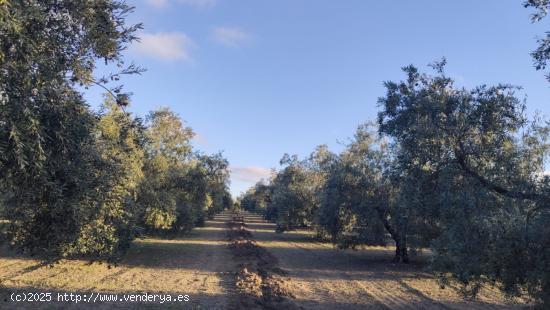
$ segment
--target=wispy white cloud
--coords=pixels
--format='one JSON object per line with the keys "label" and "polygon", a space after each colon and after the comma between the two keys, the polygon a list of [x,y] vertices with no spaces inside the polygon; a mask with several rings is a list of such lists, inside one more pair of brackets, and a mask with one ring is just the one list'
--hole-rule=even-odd
{"label": "wispy white cloud", "polygon": [[193,7],[202,9],[203,8],[209,8],[215,6],[217,2],[217,0],[144,0],[146,4],[156,8],[164,8],[168,7],[170,3],[186,5]]}
{"label": "wispy white cloud", "polygon": [[234,47],[239,46],[249,41],[251,37],[249,34],[241,29],[233,27],[212,27],[210,35],[212,40],[220,44],[227,46]]}
{"label": "wispy white cloud", "polygon": [[259,181],[262,179],[267,179],[271,174],[271,170],[266,168],[260,167],[251,166],[249,167],[231,167],[231,178],[236,181],[247,182],[254,183]]}
{"label": "wispy white cloud", "polygon": [[165,32],[161,33],[146,33],[140,35],[140,42],[136,42],[134,48],[137,52],[143,55],[154,58],[167,61],[173,61],[177,60],[192,61],[190,51],[195,45],[191,39],[186,34],[179,32]]}

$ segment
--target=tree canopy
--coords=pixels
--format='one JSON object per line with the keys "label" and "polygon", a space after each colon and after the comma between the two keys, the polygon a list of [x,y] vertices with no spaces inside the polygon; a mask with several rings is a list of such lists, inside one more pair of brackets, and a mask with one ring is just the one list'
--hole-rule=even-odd
{"label": "tree canopy", "polygon": [[[228,192],[227,161],[220,155],[208,156],[195,154],[190,143],[194,131],[184,125],[178,115],[165,108],[151,112],[145,123],[124,110],[130,101],[129,93],[123,92],[119,79],[124,75],[141,73],[143,69],[133,64],[125,65],[122,54],[129,44],[137,39],[135,33],[142,24],[128,25],[125,18],[134,10],[123,1],[111,0],[87,1],[53,1],[0,1],[0,167],[0,201],[2,216],[9,221],[8,232],[10,243],[20,250],[38,254],[47,259],[78,256],[117,260],[138,233],[148,230],[188,230],[207,216],[232,202]],[[93,111],[82,97],[81,90],[92,86],[101,87],[108,93],[101,112]],[[101,63],[120,70],[101,77],[94,77],[96,66]]]}
{"label": "tree canopy", "polygon": [[361,245],[396,245],[395,262],[409,262],[409,250],[429,248],[432,254],[431,268],[438,273],[442,285],[458,281],[465,296],[475,296],[484,283],[497,284],[507,295],[516,296],[527,292],[539,304],[548,304],[550,287],[549,216],[550,179],[545,173],[545,159],[548,155],[550,124],[537,118],[529,120],[525,112],[525,101],[516,96],[517,88],[509,85],[481,86],[472,89],[456,88],[452,79],[444,73],[445,60],[432,64],[435,75],[420,73],[415,66],[404,67],[405,79],[398,82],[385,82],[386,94],[377,101],[380,108],[377,124],[360,126],[352,140],[340,154],[333,154],[323,147],[304,161],[285,155],[282,169],[276,173],[268,183],[260,183],[241,197],[241,207],[263,213],[269,219],[276,221],[280,231],[309,226],[319,231],[319,236],[327,235],[340,249]]}

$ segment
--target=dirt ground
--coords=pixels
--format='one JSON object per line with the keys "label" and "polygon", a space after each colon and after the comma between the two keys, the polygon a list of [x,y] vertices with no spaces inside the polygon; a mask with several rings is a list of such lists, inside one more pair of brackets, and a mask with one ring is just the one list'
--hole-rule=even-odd
{"label": "dirt ground", "polygon": [[247,227],[261,246],[278,258],[279,267],[286,271],[288,279],[287,283],[296,304],[306,309],[465,309],[518,309],[523,307],[507,303],[496,289],[484,289],[476,302],[465,301],[451,288],[441,289],[432,276],[422,271],[425,266],[425,257],[416,257],[410,265],[392,264],[393,250],[379,247],[372,247],[362,250],[336,250],[331,244],[314,241],[311,231],[301,230],[280,234],[274,233],[274,224],[265,221],[257,215],[247,214],[245,220]]}
{"label": "dirt ground", "polygon": [[[332,245],[314,240],[310,231],[301,230],[279,234],[274,232],[274,224],[266,222],[256,215],[243,213],[247,237],[239,242],[262,248],[255,260],[239,257],[243,252],[235,252],[235,239],[228,238],[228,221],[232,218],[230,213],[225,212],[208,221],[204,227],[194,229],[191,235],[173,239],[149,238],[137,241],[125,258],[117,267],[110,267],[105,264],[71,260],[64,260],[52,267],[41,263],[37,260],[16,255],[4,247],[0,248],[0,309],[88,309],[133,308],[215,309],[273,308],[278,309],[520,309],[518,305],[508,304],[495,289],[484,289],[478,301],[463,301],[452,288],[440,289],[435,280],[423,270],[425,257],[416,257],[410,265],[391,265],[392,249],[372,248],[356,251],[342,251],[334,249]],[[95,303],[91,302],[10,302],[10,294],[30,292],[76,293],[88,295],[92,292],[127,294],[136,293],[189,295],[189,302],[158,303],[112,302]],[[238,281],[249,278],[261,284],[273,281],[284,290],[285,304],[280,303],[273,307],[263,303],[252,304],[243,303]],[[258,260],[269,262],[272,266],[258,266]],[[251,266],[256,266],[259,276],[252,274]],[[270,274],[262,274],[267,269]],[[249,268],[243,272],[243,266]]]}
{"label": "dirt ground", "polygon": [[136,308],[139,304],[132,302],[103,303],[37,302],[10,302],[10,293],[15,292],[54,292],[54,298],[58,292],[72,292],[89,295],[90,292],[129,294],[140,293],[157,293],[179,295],[189,295],[189,302],[157,303],[139,303],[140,308],[209,309],[225,309],[233,295],[233,272],[235,267],[225,234],[228,214],[224,213],[207,222],[204,227],[194,229],[190,236],[172,239],[163,239],[149,238],[136,241],[124,260],[116,267],[109,268],[106,264],[69,260],[64,260],[52,267],[43,265],[39,261],[15,255],[4,248],[0,248],[0,309],[60,309]]}

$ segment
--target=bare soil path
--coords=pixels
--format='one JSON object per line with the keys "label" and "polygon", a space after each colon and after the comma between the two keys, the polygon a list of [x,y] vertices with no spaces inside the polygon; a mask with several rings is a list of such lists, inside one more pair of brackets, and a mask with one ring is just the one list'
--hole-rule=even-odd
{"label": "bare soil path", "polygon": [[[11,253],[4,246],[0,250],[0,309],[95,309],[122,308],[133,309],[137,307],[143,308],[206,309],[224,309],[234,295],[232,273],[236,269],[226,238],[226,223],[230,213],[223,213],[208,221],[205,226],[194,229],[191,235],[171,239],[149,238],[137,240],[123,261],[116,267],[111,268],[104,264],[73,260],[64,260],[52,267],[43,265],[39,261]],[[140,293],[182,295],[188,294],[190,302],[166,303],[136,303],[132,302],[88,303],[81,302],[77,304],[68,302],[56,303],[42,302],[10,302],[7,293],[15,292],[53,292],[55,298],[57,293],[71,292],[89,295],[92,292],[128,294]]]}
{"label": "bare soil path", "polygon": [[[111,268],[105,264],[74,260],[64,260],[52,267],[42,264],[38,260],[15,254],[0,246],[0,309],[147,309],[261,309],[265,308],[286,309],[422,309],[518,309],[523,307],[506,303],[496,289],[484,289],[478,301],[465,301],[451,288],[441,289],[429,273],[423,271],[425,256],[416,257],[410,265],[391,264],[392,249],[371,247],[357,251],[338,251],[330,244],[316,241],[308,229],[276,234],[274,224],[265,221],[259,216],[244,212],[244,221],[248,236],[240,242],[253,242],[254,259],[248,260],[236,257],[235,243],[230,246],[228,238],[228,221],[233,218],[231,213],[225,212],[206,222],[205,227],[194,229],[191,235],[171,239],[151,238],[136,241],[124,260],[117,266]],[[141,303],[129,302],[77,303],[65,302],[47,303],[9,302],[9,294],[14,292],[40,292],[89,294],[93,292],[125,294],[145,293],[154,294],[188,295],[191,301],[183,303],[168,302],[161,304],[157,302]],[[265,282],[275,288],[280,284],[290,303],[243,303],[243,295],[237,288],[235,275],[243,274],[243,266],[251,267],[261,275],[259,285],[265,290]],[[273,262],[271,266],[266,266],[264,262]],[[261,270],[269,270],[269,274],[263,274]]]}
{"label": "bare soil path", "polygon": [[276,257],[280,268],[287,272],[288,287],[295,298],[294,303],[306,309],[458,309],[519,309],[517,305],[507,304],[499,293],[493,289],[484,289],[478,301],[464,301],[452,288],[440,289],[435,280],[427,273],[422,271],[425,265],[419,257],[409,265],[390,263],[393,253],[392,249],[370,247],[359,251],[346,250],[348,251],[337,250],[330,244],[316,241],[310,231],[300,230],[278,234],[274,232],[275,225],[265,221],[259,216],[247,213],[244,217],[248,227],[259,246],[263,247]]}

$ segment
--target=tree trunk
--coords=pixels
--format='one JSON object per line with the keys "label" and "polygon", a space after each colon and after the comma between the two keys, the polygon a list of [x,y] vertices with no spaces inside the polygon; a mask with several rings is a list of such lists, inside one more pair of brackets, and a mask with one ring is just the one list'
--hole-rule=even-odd
{"label": "tree trunk", "polygon": [[396,254],[394,258],[394,262],[398,263],[401,262],[405,263],[409,263],[409,261],[407,245],[406,235],[403,235],[399,241],[400,242],[396,242]]}
{"label": "tree trunk", "polygon": [[396,250],[395,255],[393,261],[395,263],[403,262],[404,263],[409,263],[408,252],[407,248],[406,227],[403,227],[402,231],[397,230],[392,227],[389,221],[386,217],[386,212],[380,208],[376,208],[376,209],[385,228],[395,242]]}

